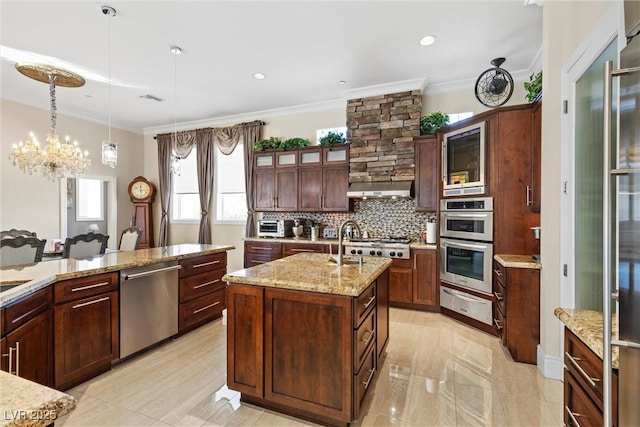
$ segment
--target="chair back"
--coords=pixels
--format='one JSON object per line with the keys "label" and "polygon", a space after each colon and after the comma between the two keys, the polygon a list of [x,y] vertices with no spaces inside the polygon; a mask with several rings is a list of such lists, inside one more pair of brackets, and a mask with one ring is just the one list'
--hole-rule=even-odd
{"label": "chair back", "polygon": [[46,239],[39,239],[31,237],[17,236],[19,237],[0,239],[0,266],[4,267],[7,266],[28,264],[41,261],[44,250]]}
{"label": "chair back", "polygon": [[87,234],[81,234],[65,240],[62,258],[69,258],[82,259],[105,253],[109,236],[98,233],[89,233]]}
{"label": "chair back", "polygon": [[0,237],[1,239],[10,238],[21,237],[19,236],[26,237],[30,237],[37,238],[37,233],[26,230],[10,229],[11,230],[6,230],[0,231]]}
{"label": "chair back", "polygon": [[137,227],[133,226],[126,229],[122,231],[119,247],[119,251],[132,251],[138,249],[138,248],[142,233],[142,230]]}

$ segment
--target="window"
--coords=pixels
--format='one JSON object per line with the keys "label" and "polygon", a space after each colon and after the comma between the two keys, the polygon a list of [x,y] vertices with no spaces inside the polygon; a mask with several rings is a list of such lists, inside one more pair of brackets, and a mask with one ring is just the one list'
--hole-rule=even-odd
{"label": "window", "polygon": [[473,116],[473,112],[464,112],[460,113],[453,113],[448,114],[450,119],[449,125],[450,124],[452,124],[462,120]]}
{"label": "window", "polygon": [[93,179],[82,179],[80,178],[76,180],[77,191],[76,204],[76,221],[100,221],[104,219],[104,201],[103,184],[101,180]]}
{"label": "window", "polygon": [[346,137],[347,129],[346,125],[342,127],[330,128],[322,129],[318,129],[316,132],[316,143],[319,144],[320,140],[321,137],[326,136],[329,132],[340,133],[344,136]]}
{"label": "window", "polygon": [[200,204],[197,177],[197,155],[195,147],[188,156],[180,161],[180,175],[172,174],[172,190],[173,192],[171,200],[172,205],[171,218],[171,222],[194,222],[200,220]]}
{"label": "window", "polygon": [[215,223],[245,223],[247,218],[247,211],[245,187],[244,148],[242,143],[239,143],[230,155],[225,155],[216,149],[214,154],[215,174],[214,182],[215,188],[216,213],[215,218]]}

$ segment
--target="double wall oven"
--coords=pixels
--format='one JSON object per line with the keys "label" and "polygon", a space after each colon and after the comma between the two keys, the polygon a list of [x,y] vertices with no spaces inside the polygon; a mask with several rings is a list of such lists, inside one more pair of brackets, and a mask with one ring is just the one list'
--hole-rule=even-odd
{"label": "double wall oven", "polygon": [[480,198],[448,199],[441,200],[440,223],[440,238],[441,264],[440,268],[441,288],[441,306],[489,325],[492,325],[492,276],[493,240],[493,200],[490,196]]}

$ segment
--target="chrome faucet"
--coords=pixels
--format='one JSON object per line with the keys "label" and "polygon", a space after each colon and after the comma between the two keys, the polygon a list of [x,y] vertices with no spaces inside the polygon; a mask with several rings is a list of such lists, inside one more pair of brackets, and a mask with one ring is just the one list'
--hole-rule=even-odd
{"label": "chrome faucet", "polygon": [[349,219],[340,224],[338,232],[338,246],[337,263],[338,267],[343,265],[343,235],[345,226],[349,224],[353,225],[356,230],[357,230],[358,236],[362,235],[360,228],[355,221]]}

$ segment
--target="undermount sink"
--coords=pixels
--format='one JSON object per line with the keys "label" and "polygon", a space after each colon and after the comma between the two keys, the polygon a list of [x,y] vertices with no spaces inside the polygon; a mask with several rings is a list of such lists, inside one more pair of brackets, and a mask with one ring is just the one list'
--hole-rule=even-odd
{"label": "undermount sink", "polygon": [[6,283],[0,284],[0,293],[6,291],[22,284],[26,282],[24,281],[19,281],[21,282],[16,282]]}
{"label": "undermount sink", "polygon": [[[365,262],[363,258],[361,257],[355,257],[343,256],[342,261],[344,266],[345,265],[349,265],[364,264]],[[332,256],[328,258],[330,262],[337,264],[337,256]]]}

